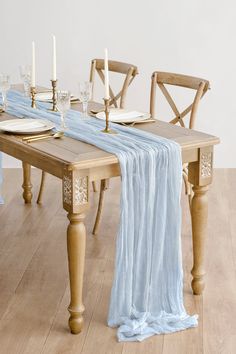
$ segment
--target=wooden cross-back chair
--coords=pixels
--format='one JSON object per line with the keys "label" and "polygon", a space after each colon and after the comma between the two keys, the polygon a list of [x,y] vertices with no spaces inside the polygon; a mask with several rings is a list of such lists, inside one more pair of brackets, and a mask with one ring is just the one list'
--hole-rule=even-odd
{"label": "wooden cross-back chair", "polygon": [[[170,121],[170,123],[175,124],[179,123],[182,127],[186,127],[185,126],[184,118],[190,113],[189,128],[193,130],[196,119],[197,110],[200,100],[205,94],[209,88],[209,81],[199,78],[178,74],[169,73],[165,72],[159,72],[155,71],[152,75],[151,87],[150,102],[150,112],[152,117],[155,118],[156,89],[158,85],[164,95],[175,115]],[[187,107],[184,111],[180,112],[165,85],[172,85],[195,90],[196,92],[193,102]],[[191,208],[192,191],[191,187],[188,181],[188,167],[185,163],[183,166],[183,177],[185,185],[185,190],[189,197],[189,203]],[[100,192],[100,198],[98,207],[97,218],[94,226],[93,233],[95,235],[98,231],[98,227],[102,209],[103,199],[104,198],[103,193],[105,192]],[[101,182],[101,191],[103,191],[107,188],[106,185],[106,179]]]}
{"label": "wooden cross-back chair", "polygon": [[[150,112],[152,117],[155,118],[156,114],[156,90],[158,86],[163,94],[175,115],[169,122],[173,124],[177,124],[179,123],[182,127],[186,127],[184,119],[190,114],[188,129],[194,129],[195,125],[198,106],[201,99],[205,94],[210,87],[209,81],[204,79],[185,75],[165,72],[161,72],[155,71],[152,75],[151,85],[150,104]],[[185,109],[181,113],[178,109],[174,101],[166,87],[166,85],[170,85],[195,90],[196,92],[192,103]],[[183,178],[185,185],[185,191],[189,198],[189,202],[190,210],[191,211],[192,192],[192,188],[188,181],[188,165],[184,163],[183,168]]]}
{"label": "wooden cross-back chair", "polygon": [[[135,77],[138,73],[138,68],[134,65],[122,62],[109,60],[108,63],[108,67],[109,71],[124,75],[124,81],[121,89],[119,93],[115,95],[113,91],[109,85],[110,96],[111,98],[110,105],[115,107],[118,108],[125,108],[125,102],[129,85],[131,84]],[[94,92],[94,87],[95,77],[96,71],[104,84],[105,80],[104,71],[104,59],[94,59],[91,61],[90,78],[90,82],[92,82],[92,96],[91,100],[93,100]],[[42,170],[42,174],[40,187],[37,200],[37,203],[41,203],[45,182],[45,172]],[[108,180],[101,182],[100,196],[99,201],[99,205],[101,205],[101,201],[103,197],[104,190],[108,188]],[[95,224],[94,229],[95,230],[99,222],[101,213],[100,207],[98,211]],[[96,192],[96,185],[93,181],[93,188]]]}
{"label": "wooden cross-back chair", "polygon": [[[150,112],[152,117],[155,117],[156,93],[157,86],[159,87],[166,99],[174,113],[175,117],[170,120],[170,123],[175,124],[179,123],[182,127],[186,127],[185,126],[184,118],[190,113],[189,125],[188,127],[193,130],[195,123],[197,110],[200,100],[205,94],[209,88],[209,81],[199,78],[184,75],[165,72],[161,72],[155,71],[152,75],[151,89],[150,102]],[[196,91],[196,93],[193,101],[186,109],[181,112],[178,109],[173,99],[170,94],[165,85],[169,85],[181,87],[191,89]]]}
{"label": "wooden cross-back chair", "polygon": [[[125,108],[125,102],[128,88],[134,79],[138,72],[137,66],[130,64],[117,61],[109,60],[108,63],[108,68],[110,72],[114,72],[116,73],[125,75],[123,85],[120,91],[115,95],[111,87],[109,85],[110,99],[111,97],[110,105],[119,108]],[[104,71],[104,59],[94,59],[91,63],[90,80],[93,84],[93,88],[92,97],[93,99],[95,76],[96,72],[101,79],[104,85],[105,80]]]}

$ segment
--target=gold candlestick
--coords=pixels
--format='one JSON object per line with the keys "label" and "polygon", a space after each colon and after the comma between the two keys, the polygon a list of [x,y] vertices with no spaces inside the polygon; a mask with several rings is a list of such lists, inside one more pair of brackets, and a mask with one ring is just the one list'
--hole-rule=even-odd
{"label": "gold candlestick", "polygon": [[56,105],[57,101],[56,96],[56,92],[57,80],[51,80],[52,86],[52,108],[49,110],[52,111],[57,112],[58,111]]}
{"label": "gold candlestick", "polygon": [[105,107],[104,110],[106,118],[106,125],[104,130],[101,131],[104,133],[113,134],[117,134],[117,132],[116,131],[109,128],[109,116],[110,110],[109,108],[110,98],[104,98],[104,103]]}
{"label": "gold candlestick", "polygon": [[37,108],[36,105],[35,100],[36,88],[35,87],[31,87],[31,107],[33,108]]}

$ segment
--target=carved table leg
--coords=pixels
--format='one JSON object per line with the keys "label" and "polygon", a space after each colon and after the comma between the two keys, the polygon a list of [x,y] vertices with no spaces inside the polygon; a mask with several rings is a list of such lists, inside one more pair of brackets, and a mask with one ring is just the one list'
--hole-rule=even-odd
{"label": "carved table leg", "polygon": [[208,186],[194,186],[193,189],[194,195],[192,201],[191,208],[192,228],[193,250],[193,259],[194,263],[193,268],[191,272],[193,276],[192,284],[193,294],[199,295],[203,292],[205,284],[203,279],[205,274],[204,267],[204,245],[207,234],[207,227],[208,205],[208,201],[207,192],[209,188]]}
{"label": "carved table leg", "polygon": [[193,267],[191,272],[193,276],[192,285],[193,293],[199,296],[203,292],[205,284],[203,279],[205,274],[204,267],[204,246],[207,235],[208,200],[207,193],[209,185],[212,181],[212,172],[213,150],[212,146],[200,148],[198,154],[198,161],[189,164],[188,173],[188,180],[193,186],[192,190],[194,194],[191,203],[192,234],[193,242]]}
{"label": "carved table leg", "polygon": [[68,218],[70,221],[67,232],[67,245],[68,253],[69,271],[70,281],[71,301],[68,310],[70,312],[69,325],[72,333],[77,334],[81,332],[83,325],[83,313],[85,309],[82,300],[83,279],[85,254],[86,232],[84,222],[85,214],[78,214],[68,213]]}
{"label": "carved table leg", "polygon": [[83,313],[85,309],[82,301],[83,279],[85,254],[86,238],[86,232],[84,222],[85,215],[84,211],[88,209],[89,205],[89,175],[88,171],[73,170],[65,168],[62,181],[63,195],[63,207],[68,213],[68,218],[70,222],[67,231],[67,245],[69,269],[70,285],[71,301],[68,310],[70,312],[69,325],[72,334],[77,334],[81,332],[83,325]]}
{"label": "carved table leg", "polygon": [[23,196],[25,203],[31,203],[32,198],[32,194],[31,189],[32,189],[31,178],[31,167],[28,163],[24,162],[22,162],[23,172],[23,182],[22,186],[23,190]]}

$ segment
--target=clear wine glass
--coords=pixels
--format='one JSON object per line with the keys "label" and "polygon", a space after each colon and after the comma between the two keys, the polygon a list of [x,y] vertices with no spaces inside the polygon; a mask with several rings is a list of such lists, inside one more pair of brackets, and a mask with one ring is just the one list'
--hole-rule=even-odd
{"label": "clear wine glass", "polygon": [[2,102],[3,110],[5,111],[7,107],[7,93],[10,88],[10,76],[6,74],[0,74],[0,91],[2,94]]}
{"label": "clear wine glass", "polygon": [[19,65],[19,70],[21,79],[23,83],[24,87],[25,96],[30,96],[31,77],[31,67],[32,69],[31,65],[21,65],[20,67]]}
{"label": "clear wine glass", "polygon": [[69,91],[66,91],[61,90],[57,91],[57,108],[58,110],[61,114],[61,130],[64,131],[67,127],[66,128],[65,117],[67,112],[70,108],[70,103],[71,95]]}
{"label": "clear wine glass", "polygon": [[82,103],[83,107],[83,118],[88,118],[88,103],[91,98],[92,92],[92,83],[87,81],[85,81],[79,83],[79,98]]}

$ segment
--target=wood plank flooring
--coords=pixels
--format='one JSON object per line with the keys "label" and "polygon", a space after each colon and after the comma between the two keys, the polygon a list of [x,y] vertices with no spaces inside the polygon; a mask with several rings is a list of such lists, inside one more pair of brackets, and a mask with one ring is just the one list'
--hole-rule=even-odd
{"label": "wood plank flooring", "polygon": [[[193,296],[190,288],[192,259],[191,231],[188,206],[186,196],[182,197],[183,213],[183,227],[182,231],[183,249],[183,265],[185,274],[184,289],[185,305],[189,313],[199,313],[199,326],[194,329],[163,336],[155,336],[141,343],[118,343],[116,339],[116,330],[108,327],[106,323],[112,281],[115,250],[115,239],[119,216],[119,198],[120,188],[119,179],[114,179],[111,183],[111,188],[106,194],[106,200],[100,232],[96,238],[91,235],[98,195],[91,192],[91,208],[86,220],[87,230],[87,245],[84,288],[85,320],[84,332],[76,336],[70,334],[67,326],[69,295],[66,247],[66,231],[67,223],[66,212],[62,209],[60,180],[47,176],[46,190],[43,205],[39,207],[35,202],[35,197],[31,206],[23,204],[21,187],[22,181],[20,169],[5,169],[4,174],[4,189],[5,205],[0,207],[0,354],[79,354],[201,354],[236,354],[236,190],[235,186],[236,170],[216,170],[214,182],[209,193],[209,233],[206,256],[207,285],[203,296]],[[34,169],[32,179],[36,196],[40,172]]]}

